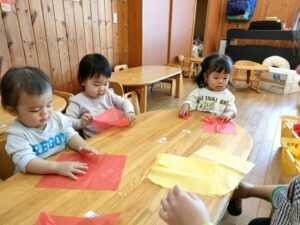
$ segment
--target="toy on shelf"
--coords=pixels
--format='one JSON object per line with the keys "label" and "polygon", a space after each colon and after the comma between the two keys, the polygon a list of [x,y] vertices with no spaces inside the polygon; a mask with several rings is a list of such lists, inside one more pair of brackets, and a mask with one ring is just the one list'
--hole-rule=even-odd
{"label": "toy on shelf", "polygon": [[285,137],[292,138],[297,138],[297,140],[300,136],[300,117],[294,116],[281,116],[281,138]]}

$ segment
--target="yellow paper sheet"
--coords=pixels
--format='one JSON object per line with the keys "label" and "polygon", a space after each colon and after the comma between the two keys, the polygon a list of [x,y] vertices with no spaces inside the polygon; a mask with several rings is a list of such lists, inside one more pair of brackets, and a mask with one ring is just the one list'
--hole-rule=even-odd
{"label": "yellow paper sheet", "polygon": [[217,172],[217,163],[213,162],[213,161],[200,158],[197,157],[191,158],[182,157],[174,155],[168,154],[159,154],[157,158],[155,167],[162,167],[171,168],[177,171],[178,171],[195,174],[195,171],[200,171],[196,174],[200,175],[205,176],[215,176]]}
{"label": "yellow paper sheet", "polygon": [[205,146],[205,147],[194,153],[191,157],[187,158],[168,154],[162,154],[158,156],[154,166],[148,177],[153,182],[166,188],[172,188],[174,185],[179,184],[189,191],[210,196],[222,196],[234,190],[234,189],[248,172],[253,168],[254,164],[240,159],[237,157],[230,154],[209,146]]}
{"label": "yellow paper sheet", "polygon": [[238,157],[228,153],[220,150],[211,146],[206,145],[202,148],[193,154],[191,157],[197,157],[213,161],[225,167],[227,167],[231,169],[241,173],[246,174],[253,168],[254,164],[250,162],[243,160]]}

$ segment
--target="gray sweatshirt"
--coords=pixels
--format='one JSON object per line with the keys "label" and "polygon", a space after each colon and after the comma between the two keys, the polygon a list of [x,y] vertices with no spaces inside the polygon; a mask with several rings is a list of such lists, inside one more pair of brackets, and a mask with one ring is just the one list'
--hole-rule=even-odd
{"label": "gray sweatshirt", "polygon": [[7,139],[5,148],[7,153],[12,159],[16,167],[16,172],[21,171],[26,172],[26,166],[32,159],[37,158],[42,158],[44,159],[64,150],[67,144],[72,137],[79,134],[72,128],[72,124],[69,118],[68,118],[59,112],[54,112],[52,116],[49,120],[44,130],[39,129],[35,128],[26,127],[16,119],[12,125],[7,132]]}
{"label": "gray sweatshirt", "polygon": [[87,138],[95,135],[96,131],[92,124],[87,125],[85,128],[82,128],[80,119],[84,113],[90,113],[93,117],[111,108],[115,108],[120,110],[126,113],[130,112],[134,112],[133,106],[129,100],[125,99],[120,96],[115,94],[112,89],[109,89],[107,93],[96,98],[92,98],[88,96],[82,92],[74,96],[69,99],[69,104],[66,110],[66,115],[72,120],[73,128],[77,130],[83,129],[83,133],[85,138]]}

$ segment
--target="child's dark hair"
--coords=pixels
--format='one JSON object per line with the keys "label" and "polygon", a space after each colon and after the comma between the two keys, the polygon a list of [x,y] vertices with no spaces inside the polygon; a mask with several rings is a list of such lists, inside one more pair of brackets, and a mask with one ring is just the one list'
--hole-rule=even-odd
{"label": "child's dark hair", "polygon": [[17,107],[20,95],[22,91],[23,91],[30,95],[41,95],[50,89],[52,92],[52,87],[51,82],[48,77],[41,69],[33,67],[22,67],[20,68],[10,68],[3,76],[1,80],[1,100],[2,106],[5,110],[7,106],[11,106],[15,109]]}
{"label": "child's dark hair", "polygon": [[207,86],[207,84],[204,77],[204,73],[211,74],[209,73],[216,72],[220,73],[223,72],[229,74],[231,74],[233,65],[233,63],[230,57],[229,56],[217,53],[213,53],[205,58],[201,65],[202,68],[198,75],[195,77],[194,82],[198,84],[199,88],[202,88]]}
{"label": "child's dark hair", "polygon": [[93,54],[89,54],[83,57],[80,62],[78,72],[78,80],[80,84],[81,84],[86,81],[86,80],[96,76],[96,77],[105,76],[106,78],[110,78],[111,74],[111,69],[110,65],[108,61],[104,56],[100,54],[95,53]]}

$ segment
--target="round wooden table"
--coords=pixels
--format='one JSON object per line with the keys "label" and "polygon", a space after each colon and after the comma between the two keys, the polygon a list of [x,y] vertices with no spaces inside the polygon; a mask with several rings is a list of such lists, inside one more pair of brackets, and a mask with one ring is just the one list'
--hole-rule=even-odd
{"label": "round wooden table", "polygon": [[[147,177],[159,153],[169,153],[187,157],[205,145],[210,145],[245,159],[249,156],[252,146],[252,140],[248,132],[237,125],[237,135],[213,134],[202,133],[201,119],[209,114],[198,112],[193,112],[188,120],[184,120],[178,117],[178,109],[171,110],[160,110],[140,114],[132,127],[124,128],[111,128],[88,140],[88,143],[98,148],[100,154],[128,155],[120,185],[118,191],[113,191],[42,189],[33,187],[39,180],[41,176],[20,173],[10,178],[0,185],[0,224],[34,224],[40,213],[45,210],[50,214],[58,215],[83,217],[87,211],[91,210],[100,215],[121,212],[117,225],[127,225],[166,224],[159,218],[160,200],[166,195],[167,190],[151,182]],[[223,198],[202,197],[215,224],[220,220],[229,200],[229,194]],[[190,130],[191,134],[183,133],[182,130]],[[158,141],[163,137],[167,139],[163,142]]]}
{"label": "round wooden table", "polygon": [[128,87],[132,90],[136,91],[139,95],[139,99],[140,111],[142,113],[147,111],[147,86],[168,78],[174,78],[176,81],[175,97],[179,97],[183,91],[183,84],[181,72],[181,69],[176,67],[159,65],[151,65],[145,66],[135,67],[120,71],[113,72],[110,80],[119,83],[124,86]]}
{"label": "round wooden table", "polygon": [[[15,117],[11,115],[2,108],[2,106],[0,106],[0,135],[3,135],[15,119]],[[66,100],[63,98],[59,96],[55,95],[53,95],[53,106],[55,111],[62,111],[66,108],[67,104]]]}

